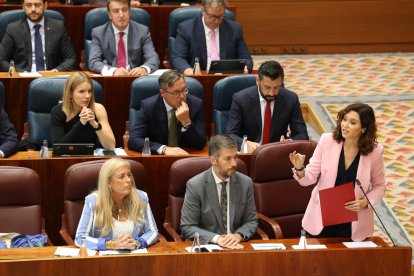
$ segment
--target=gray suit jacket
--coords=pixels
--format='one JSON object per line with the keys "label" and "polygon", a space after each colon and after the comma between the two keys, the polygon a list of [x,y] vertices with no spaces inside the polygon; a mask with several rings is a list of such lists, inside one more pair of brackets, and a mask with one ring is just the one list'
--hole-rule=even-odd
{"label": "gray suit jacket", "polygon": [[[129,25],[127,50],[128,52],[128,63],[131,69],[144,65],[149,67],[153,71],[159,69],[159,59],[153,45],[149,28],[130,19]],[[106,64],[109,67],[117,67],[117,56],[114,30],[111,21],[92,30],[92,39],[88,65],[89,69],[94,72],[101,73],[102,69]]]}
{"label": "gray suit jacket", "polygon": [[[226,234],[222,221],[221,208],[219,203],[217,187],[212,172],[212,167],[210,169],[194,177],[188,181],[183,205],[181,213],[181,230],[182,234],[186,239],[191,240],[197,231],[200,235],[200,242],[205,243],[209,243],[216,234]],[[245,237],[250,238],[256,231],[258,221],[253,193],[252,180],[247,176],[237,172],[230,179],[230,202],[229,206],[230,228],[231,233],[242,233]]]}
{"label": "gray suit jacket", "polygon": [[[12,23],[7,26],[6,32],[0,45],[0,71],[6,72],[9,68],[11,59],[15,61],[15,67],[17,71],[31,71],[32,63],[32,52],[31,35],[27,21],[27,17],[23,19]],[[71,71],[75,69],[77,65],[76,55],[71,42],[67,33],[63,21],[53,19],[45,16],[45,40],[46,70],[50,70],[55,69],[59,71]]]}

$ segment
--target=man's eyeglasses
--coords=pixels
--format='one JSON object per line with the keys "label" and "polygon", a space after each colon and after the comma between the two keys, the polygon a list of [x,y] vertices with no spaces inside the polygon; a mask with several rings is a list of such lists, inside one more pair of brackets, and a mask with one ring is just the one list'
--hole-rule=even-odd
{"label": "man's eyeglasses", "polygon": [[220,21],[224,19],[225,15],[226,14],[224,14],[220,16],[216,16],[208,13],[206,9],[203,8],[203,10],[206,14],[208,17],[210,21]]}
{"label": "man's eyeglasses", "polygon": [[187,87],[181,90],[175,90],[171,92],[170,92],[166,90],[164,90],[164,91],[174,97],[179,97],[182,93],[182,95],[186,95],[190,92],[189,91]]}

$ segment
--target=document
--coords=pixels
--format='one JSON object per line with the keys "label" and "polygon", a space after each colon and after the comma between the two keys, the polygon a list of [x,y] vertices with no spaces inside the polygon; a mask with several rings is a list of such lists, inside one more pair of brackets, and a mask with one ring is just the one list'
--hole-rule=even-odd
{"label": "document", "polygon": [[145,248],[141,249],[132,250],[113,250],[99,251],[99,256],[111,255],[128,254],[144,254],[148,253],[147,249]]}
{"label": "document", "polygon": [[[321,244],[311,245],[307,244],[306,249],[323,249],[328,248],[325,245]],[[302,248],[298,245],[292,245],[292,248],[295,249],[304,249]]]}
{"label": "document", "polygon": [[354,188],[354,184],[351,182],[345,184],[331,188],[320,190],[319,193],[321,209],[322,216],[323,226],[328,226],[333,225],[340,224],[357,220],[357,212],[347,210],[344,206],[346,202],[355,200]]}
{"label": "document", "polygon": [[[68,257],[75,257],[79,256],[79,253],[80,249],[78,248],[60,247],[58,247],[55,252],[54,254],[55,256]],[[88,255],[89,256],[94,256],[96,255],[96,251],[94,250],[87,249]]]}
{"label": "document", "polygon": [[344,245],[349,248],[364,248],[379,247],[374,242],[370,241],[365,241],[361,242],[343,242]]}
{"label": "document", "polygon": [[261,243],[259,244],[251,244],[254,250],[282,250],[286,249],[285,245],[281,243]]}
{"label": "document", "polygon": [[96,150],[95,148],[94,156],[127,156],[127,155],[124,149],[120,148],[116,148],[112,151],[106,150],[102,148],[97,148]]}
{"label": "document", "polygon": [[[220,246],[213,244],[205,244],[200,246],[201,250],[201,252],[212,252],[223,251],[223,250]],[[192,252],[191,250],[192,246],[190,246],[185,248],[187,252]]]}
{"label": "document", "polygon": [[21,77],[42,77],[42,75],[40,73],[36,72],[20,72],[19,75]]}

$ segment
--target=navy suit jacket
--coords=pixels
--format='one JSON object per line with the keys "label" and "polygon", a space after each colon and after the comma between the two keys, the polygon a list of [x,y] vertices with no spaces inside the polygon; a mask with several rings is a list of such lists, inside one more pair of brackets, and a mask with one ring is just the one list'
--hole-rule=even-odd
{"label": "navy suit jacket", "polygon": [[[13,60],[15,64],[16,71],[31,71],[32,65],[32,51],[31,34],[26,16],[24,19],[8,24],[5,34],[0,45],[0,71],[7,72],[10,66],[10,61]],[[73,71],[77,66],[77,61],[75,52],[65,28],[64,24],[61,20],[57,20],[44,16],[45,32],[45,62],[46,70],[50,70],[55,69],[59,71]]]}
{"label": "navy suit jacket", "polygon": [[[172,67],[183,73],[185,69],[194,67],[194,61],[197,56],[199,59],[201,70],[206,70],[207,62],[207,53],[205,33],[201,15],[200,15],[192,19],[187,20],[179,24],[172,54],[171,63],[172,61]],[[246,44],[243,37],[241,25],[239,23],[226,19],[224,19],[219,28],[220,50],[220,59],[244,59],[248,60],[246,65],[249,71],[251,71],[253,67],[253,61],[250,55]]]}
{"label": "navy suit jacket", "polygon": [[[159,68],[159,58],[154,48],[149,29],[144,25],[138,23],[130,19],[129,23],[127,52],[128,51],[128,63],[131,69],[144,65],[149,67],[153,72]],[[106,64],[110,67],[117,67],[117,56],[115,35],[111,20],[103,25],[97,27],[92,30],[92,40],[88,64],[89,70],[100,73]]]}
{"label": "navy suit jacket", "polygon": [[15,153],[18,147],[19,142],[18,141],[16,132],[13,126],[9,120],[7,115],[5,111],[1,105],[0,106],[0,150],[4,153],[4,157],[7,157]]}
{"label": "navy suit jacket", "polygon": [[[229,115],[229,119],[227,127],[227,132],[237,143],[240,150],[243,135],[247,135],[248,140],[260,143],[262,134],[262,121],[259,94],[257,86],[252,86],[241,91],[233,95],[233,99]],[[298,140],[309,140],[306,126],[302,114],[299,101],[297,94],[285,88],[280,88],[279,93],[275,100],[272,118],[270,134],[270,142],[279,142],[281,135],[286,135],[289,126],[291,131],[291,139]]]}
{"label": "navy suit jacket", "polygon": [[[168,144],[168,116],[162,96],[159,94],[146,99],[141,102],[141,108],[138,113],[135,124],[131,129],[128,145],[129,149],[141,152],[144,145],[144,140],[147,136],[150,141],[150,147],[152,152],[156,154],[156,150],[162,146]],[[206,141],[206,137],[204,121],[204,116],[202,100],[188,93],[186,100],[189,107],[191,124],[185,132],[181,132],[182,125],[177,119],[178,146],[182,148],[190,148],[198,150],[202,149],[205,145]]]}

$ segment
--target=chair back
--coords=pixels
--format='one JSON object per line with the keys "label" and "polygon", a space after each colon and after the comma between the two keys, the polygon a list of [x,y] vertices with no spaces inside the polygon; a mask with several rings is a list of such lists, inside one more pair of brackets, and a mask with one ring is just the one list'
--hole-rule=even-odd
{"label": "chair back", "polygon": [[[28,109],[29,137],[40,144],[42,144],[44,140],[48,140],[51,147],[53,144],[51,137],[51,116],[50,111],[62,98],[64,87],[68,77],[42,77],[44,78],[39,78],[32,81],[29,86]],[[103,99],[103,90],[101,85],[95,80],[93,80],[93,88],[96,102],[102,103]]]}
{"label": "chair back", "polygon": [[[96,8],[88,11],[85,16],[84,29],[84,42],[86,65],[89,58],[90,48],[91,46],[92,36],[91,36],[93,28],[100,26],[108,22],[109,18],[107,8]],[[133,20],[150,28],[150,24],[151,20],[149,13],[143,9],[139,8],[130,8],[130,19]]]}
{"label": "chair back", "polygon": [[[129,114],[129,125],[131,130],[134,125],[140,109],[141,107],[141,101],[149,97],[156,95],[160,92],[159,84],[158,82],[159,76],[148,76],[144,78],[138,78],[133,81],[131,85],[130,97]],[[203,87],[200,82],[196,79],[189,77],[184,77],[186,84],[190,94],[199,98],[202,99],[204,98],[204,91]]]}
{"label": "chair back", "polygon": [[[4,11],[0,13],[0,41],[2,40],[4,35],[6,31],[6,28],[8,24],[22,19],[26,17],[25,12],[21,9],[16,9],[18,10],[14,10]],[[58,20],[64,21],[64,17],[60,12],[53,10],[46,9],[45,12],[46,17],[49,17]]]}
{"label": "chair back", "polygon": [[[62,217],[62,226],[61,235],[68,244],[73,244],[73,242],[82,212],[84,204],[85,197],[93,191],[97,189],[97,187],[99,172],[104,162],[108,160],[107,158],[102,160],[97,160],[79,163],[71,166],[66,170],[64,178],[64,214]],[[131,169],[137,188],[141,190],[143,189],[145,181],[145,170],[142,164],[133,160],[126,160],[129,162]]]}
{"label": "chair back", "polygon": [[231,107],[233,95],[234,94],[246,88],[256,85],[256,75],[240,75],[236,76],[232,76],[224,78],[220,80],[214,85],[213,94],[213,121],[215,125],[216,134],[222,134],[226,133],[226,130],[229,116],[229,112]]}
{"label": "chair back", "polygon": [[32,169],[22,167],[4,166],[0,166],[0,233],[16,232],[22,234],[30,235],[41,234],[42,230],[41,192],[41,186],[38,174]]}
{"label": "chair back", "polygon": [[0,80],[0,107],[1,105],[4,109],[5,105],[5,88],[2,82]]}
{"label": "chair back", "polygon": [[[177,31],[178,25],[184,21],[191,19],[201,14],[201,6],[194,6],[192,7],[188,7],[178,8],[172,11],[169,16],[168,37],[168,42],[169,56],[172,57],[172,52],[174,48],[175,39],[177,35]],[[233,12],[227,9],[225,11],[225,18],[231,20],[235,21],[235,16]]]}
{"label": "chair back", "polygon": [[[170,224],[173,229],[180,235],[181,231],[180,229],[181,211],[186,190],[186,184],[188,180],[211,167],[211,163],[209,157],[191,157],[177,160],[171,165],[169,174],[168,185],[169,189],[168,194],[168,206],[166,210],[166,223]],[[237,171],[244,174],[247,174],[247,165],[240,159],[237,160]]]}
{"label": "chair back", "polygon": [[[253,181],[255,199],[257,211],[274,220],[279,224],[282,230],[284,238],[295,237],[299,237],[301,229],[301,222],[310,198],[314,185],[303,187],[293,178],[292,165],[289,159],[289,153],[295,151],[300,153],[306,155],[305,165],[307,164],[316,147],[317,143],[313,141],[286,141],[288,142],[266,144],[261,146],[252,154],[250,175]],[[270,238],[275,238],[273,234],[265,230]]]}

